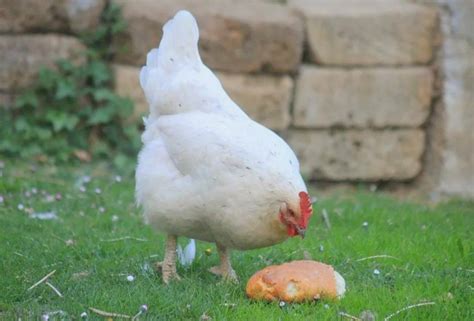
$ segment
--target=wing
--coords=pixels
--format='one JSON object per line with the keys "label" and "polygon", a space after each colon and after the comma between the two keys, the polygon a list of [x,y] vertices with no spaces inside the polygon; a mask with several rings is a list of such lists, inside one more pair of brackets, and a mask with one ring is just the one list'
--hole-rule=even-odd
{"label": "wing", "polygon": [[[271,131],[251,120],[237,120],[220,115],[198,112],[186,114],[163,116],[158,119],[158,127],[169,155],[176,167],[185,175],[189,175],[195,179],[201,179],[212,184],[218,182],[224,184],[229,175],[237,176],[243,175],[251,171],[254,176],[260,175],[262,179],[278,181],[294,180],[295,175],[299,176],[299,164],[293,152],[281,138]],[[208,177],[216,177],[210,181]],[[252,181],[260,178],[254,177]]]}
{"label": "wing", "polygon": [[165,211],[169,208],[175,207],[184,202],[179,202],[185,197],[187,200],[186,204],[192,203],[192,198],[197,196],[195,193],[195,187],[190,176],[182,173],[175,165],[167,150],[164,142],[161,137],[157,137],[152,141],[147,143],[139,154],[138,163],[136,171],[136,199],[138,204],[144,206],[146,212],[154,212],[149,206],[156,206],[157,203],[162,208],[158,211]]}

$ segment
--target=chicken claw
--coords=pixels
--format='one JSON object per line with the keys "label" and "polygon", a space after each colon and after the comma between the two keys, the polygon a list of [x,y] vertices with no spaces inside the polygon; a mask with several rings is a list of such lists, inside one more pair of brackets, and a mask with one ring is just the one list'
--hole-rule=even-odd
{"label": "chicken claw", "polygon": [[176,270],[176,255],[177,237],[174,235],[168,235],[166,245],[164,261],[156,263],[156,268],[161,269],[163,282],[168,285],[171,280],[179,280],[181,279]]}
{"label": "chicken claw", "polygon": [[227,249],[219,245],[217,245],[218,252],[220,257],[221,265],[212,267],[208,270],[213,274],[218,275],[222,277],[224,281],[229,281],[234,283],[238,283],[239,281],[236,273],[232,267],[230,261],[230,251]]}

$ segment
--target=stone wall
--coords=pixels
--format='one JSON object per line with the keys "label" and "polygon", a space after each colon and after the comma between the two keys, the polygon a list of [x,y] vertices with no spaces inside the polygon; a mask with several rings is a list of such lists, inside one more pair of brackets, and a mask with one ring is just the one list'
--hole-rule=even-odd
{"label": "stone wall", "polygon": [[[148,108],[138,83],[139,68],[144,64],[147,51],[158,45],[163,24],[179,9],[189,9],[196,17],[201,30],[200,51],[204,62],[214,70],[231,97],[252,117],[285,137],[300,157],[303,174],[310,179],[332,183],[347,182],[387,182],[414,189],[424,185],[424,191],[474,198],[474,89],[474,42],[473,38],[474,4],[469,0],[291,0],[284,1],[268,0],[133,0],[109,0],[121,4],[128,27],[126,31],[113,45],[122,48],[113,63],[116,91],[131,98],[135,102],[136,110],[130,121],[139,121]],[[18,0],[0,5],[0,53],[3,59],[0,65],[0,103],[9,104],[15,94],[33,81],[40,64],[51,65],[58,58],[73,58],[83,47],[74,36],[81,32],[95,27],[106,0]]]}
{"label": "stone wall", "polygon": [[443,5],[443,32],[445,36],[442,48],[442,58],[441,62],[444,73],[443,86],[444,90],[443,105],[445,118],[443,136],[445,143],[442,153],[442,163],[440,175],[439,191],[444,194],[456,195],[464,197],[474,198],[474,1],[468,0],[439,0]]}

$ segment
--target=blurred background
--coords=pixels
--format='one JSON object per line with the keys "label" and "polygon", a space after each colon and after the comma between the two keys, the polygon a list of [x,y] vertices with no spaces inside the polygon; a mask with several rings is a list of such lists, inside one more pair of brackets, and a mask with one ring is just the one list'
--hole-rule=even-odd
{"label": "blurred background", "polygon": [[163,24],[180,9],[189,9],[196,17],[201,30],[200,49],[204,62],[216,72],[227,92],[251,117],[277,132],[289,142],[299,156],[304,177],[324,187],[366,184],[372,189],[383,188],[402,192],[423,194],[435,199],[443,195],[474,199],[474,0],[244,0],[240,1],[222,0],[0,0],[0,76],[1,134],[0,153],[8,157],[44,162],[78,164],[100,159],[109,161],[119,168],[132,168],[141,142],[139,138],[142,119],[148,108],[138,81],[139,68],[145,63],[146,52],[158,45]]}

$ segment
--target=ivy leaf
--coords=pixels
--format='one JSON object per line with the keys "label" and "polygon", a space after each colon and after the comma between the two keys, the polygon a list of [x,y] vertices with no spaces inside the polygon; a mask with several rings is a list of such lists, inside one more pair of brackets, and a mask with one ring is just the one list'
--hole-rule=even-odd
{"label": "ivy leaf", "polygon": [[69,61],[65,59],[60,59],[58,62],[58,67],[59,67],[61,71],[68,73],[73,73],[75,70],[75,66]]}
{"label": "ivy leaf", "polygon": [[18,131],[23,132],[28,130],[30,126],[26,119],[24,118],[19,118],[15,120],[14,125],[15,129]]}
{"label": "ivy leaf", "polygon": [[58,83],[58,86],[56,91],[55,98],[59,100],[67,98],[75,98],[76,94],[75,92],[75,88],[73,84],[67,81],[62,81]]}
{"label": "ivy leaf", "polygon": [[57,132],[61,131],[62,129],[66,129],[70,131],[74,128],[79,121],[79,117],[75,115],[68,114],[64,112],[56,110],[51,110],[46,113],[46,114],[45,118],[53,125],[53,129],[56,133]]}
{"label": "ivy leaf", "polygon": [[97,61],[93,61],[89,64],[88,69],[88,74],[91,78],[94,85],[96,86],[100,86],[104,84],[110,79],[109,72],[107,65],[101,62]]}
{"label": "ivy leaf", "polygon": [[46,128],[37,127],[34,131],[39,139],[42,140],[46,140],[51,138],[52,136],[52,132],[50,129]]}
{"label": "ivy leaf", "polygon": [[128,98],[116,97],[114,100],[114,104],[116,107],[118,113],[122,118],[126,118],[130,116],[133,112],[133,102]]}
{"label": "ivy leaf", "polygon": [[103,107],[104,108],[100,108],[96,109],[92,112],[88,121],[88,124],[92,125],[101,124],[109,122],[113,118],[114,112],[113,108]]}
{"label": "ivy leaf", "polygon": [[98,102],[103,102],[115,100],[116,94],[111,91],[111,90],[104,88],[102,88],[97,90],[92,93],[94,99]]}
{"label": "ivy leaf", "polygon": [[115,22],[111,27],[111,33],[113,34],[117,34],[125,30],[127,26],[127,23],[124,21],[117,21],[119,22]]}
{"label": "ivy leaf", "polygon": [[35,108],[39,105],[39,101],[37,96],[36,96],[34,92],[30,91],[27,91],[18,97],[15,102],[15,108],[20,108],[31,107]]}
{"label": "ivy leaf", "polygon": [[51,69],[41,68],[39,72],[38,81],[39,89],[50,90],[54,88],[58,78],[59,78],[57,73],[53,70]]}

